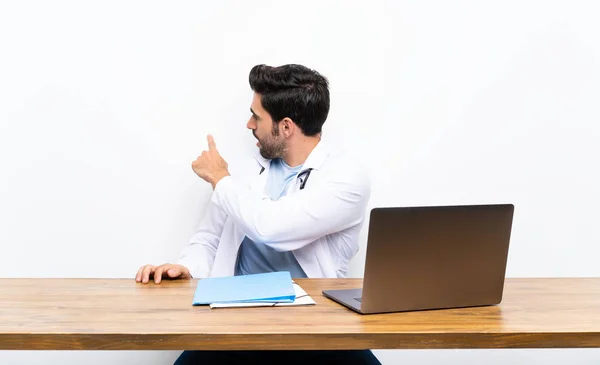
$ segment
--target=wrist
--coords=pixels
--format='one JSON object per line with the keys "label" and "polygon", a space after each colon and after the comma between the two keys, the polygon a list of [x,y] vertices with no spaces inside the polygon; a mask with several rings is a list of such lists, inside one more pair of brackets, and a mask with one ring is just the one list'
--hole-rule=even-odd
{"label": "wrist", "polygon": [[219,181],[225,177],[230,175],[228,171],[226,170],[221,170],[215,174],[211,180],[211,184],[214,190]]}

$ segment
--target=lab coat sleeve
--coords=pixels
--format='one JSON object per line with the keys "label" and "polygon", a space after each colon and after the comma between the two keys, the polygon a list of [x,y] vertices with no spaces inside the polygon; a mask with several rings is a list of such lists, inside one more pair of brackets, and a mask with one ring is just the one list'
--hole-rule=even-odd
{"label": "lab coat sleeve", "polygon": [[[358,224],[363,220],[370,193],[370,187],[367,175],[350,170],[345,170],[332,176],[324,177],[310,188],[283,197],[276,201],[266,198],[231,176],[226,177],[219,181],[212,196],[212,201],[224,210],[248,237],[255,242],[267,245],[278,251],[289,251],[299,249],[323,236],[349,228]],[[308,181],[315,184],[318,180]]]}
{"label": "lab coat sleeve", "polygon": [[220,239],[227,216],[219,207],[211,202],[199,226],[190,239],[187,246],[182,250],[181,255],[177,263],[186,267],[194,278],[199,278],[208,277],[213,265]]}

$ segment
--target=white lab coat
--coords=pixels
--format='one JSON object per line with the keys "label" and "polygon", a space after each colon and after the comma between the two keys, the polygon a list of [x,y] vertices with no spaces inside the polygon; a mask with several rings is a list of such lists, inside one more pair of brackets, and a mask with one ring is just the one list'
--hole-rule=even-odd
{"label": "white lab coat", "polygon": [[[187,267],[195,278],[233,275],[239,248],[245,234],[256,243],[263,243],[279,251],[291,251],[309,278],[326,278],[345,277],[351,259],[358,252],[359,234],[363,223],[370,194],[370,183],[367,173],[356,161],[344,156],[335,154],[321,141],[309,155],[297,177],[288,187],[286,195],[274,202],[263,194],[269,173],[270,161],[256,155],[257,166],[248,177],[228,176],[219,181],[212,195],[210,204],[199,227],[182,252],[178,263]],[[301,172],[311,169],[308,179]],[[299,189],[305,179],[304,189]]]}

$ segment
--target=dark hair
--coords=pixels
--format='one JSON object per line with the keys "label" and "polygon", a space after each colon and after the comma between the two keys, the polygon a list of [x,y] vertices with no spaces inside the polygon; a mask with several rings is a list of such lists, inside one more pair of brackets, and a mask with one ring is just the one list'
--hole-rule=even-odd
{"label": "dark hair", "polygon": [[313,136],[319,134],[330,110],[330,100],[328,86],[328,80],[317,72],[301,65],[290,64],[277,67],[273,67],[265,65],[255,65],[250,72],[249,82],[253,91],[261,95],[261,102],[263,107],[271,116],[275,124],[288,116],[301,128],[304,135]]}

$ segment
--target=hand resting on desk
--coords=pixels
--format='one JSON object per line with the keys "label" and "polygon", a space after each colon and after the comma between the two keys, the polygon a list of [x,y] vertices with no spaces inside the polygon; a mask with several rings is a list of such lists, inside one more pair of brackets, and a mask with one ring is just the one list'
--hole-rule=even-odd
{"label": "hand resting on desk", "polygon": [[140,282],[146,284],[153,277],[155,284],[159,284],[163,278],[174,279],[191,279],[191,275],[188,269],[184,266],[177,264],[164,264],[159,266],[149,265],[142,266],[138,271],[136,277],[136,282]]}

